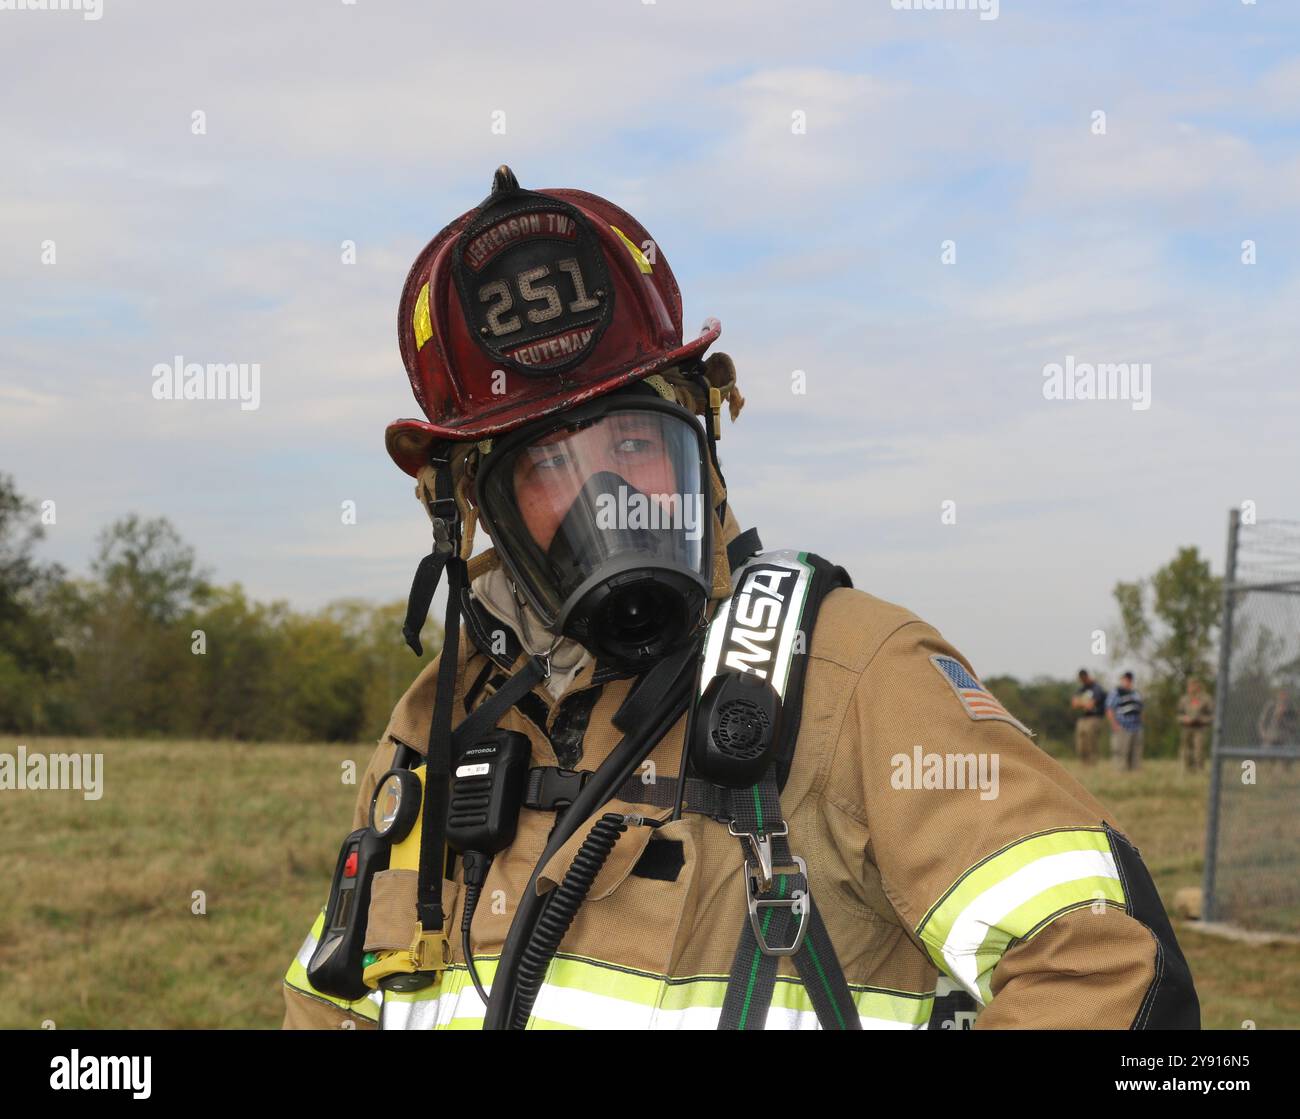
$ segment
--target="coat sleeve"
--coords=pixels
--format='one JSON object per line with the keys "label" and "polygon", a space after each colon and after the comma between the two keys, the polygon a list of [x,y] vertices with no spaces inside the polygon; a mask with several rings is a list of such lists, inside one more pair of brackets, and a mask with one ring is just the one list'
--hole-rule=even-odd
{"label": "coat sleeve", "polygon": [[1199,1027],[1199,1008],[1191,978],[1150,875],[1112,816],[1059,765],[1038,747],[1031,736],[980,684],[971,666],[927,624],[914,620],[903,622],[882,641],[859,676],[836,746],[837,766],[854,758],[869,836],[867,854],[878,867],[887,896],[905,925],[934,964],[981,1005],[976,1027],[1055,1028]]}
{"label": "coat sleeve", "polygon": [[[324,927],[324,910],[323,906],[304,941],[290,964],[283,981],[285,1013],[282,1029],[329,1029],[346,1028],[373,1029],[377,1027],[380,1001],[377,993],[351,1002],[333,997],[315,989],[307,978],[306,968]],[[359,784],[350,829],[338,836],[340,845],[345,835],[365,825],[371,799],[379,777],[391,767],[396,747],[391,741],[385,740],[375,749]]]}

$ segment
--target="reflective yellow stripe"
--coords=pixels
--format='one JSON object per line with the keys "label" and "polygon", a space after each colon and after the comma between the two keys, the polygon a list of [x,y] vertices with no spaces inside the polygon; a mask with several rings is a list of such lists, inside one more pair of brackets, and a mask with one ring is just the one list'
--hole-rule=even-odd
{"label": "reflective yellow stripe", "polygon": [[650,262],[640,247],[634,243],[619,229],[611,224],[610,228],[619,238],[631,254],[639,269],[644,274],[652,274],[652,267]]}
{"label": "reflective yellow stripe", "polygon": [[380,992],[374,992],[360,999],[352,1001],[337,998],[320,991],[313,987],[308,979],[306,968],[317,945],[324,928],[324,909],[322,909],[307,936],[285,974],[284,981],[292,988],[312,997],[332,1004],[342,1009],[350,1011],[371,1021],[378,1022],[383,999]]}
{"label": "reflective yellow stripe", "polygon": [[[564,955],[554,961],[538,997],[528,1029],[716,1029],[726,987],[726,977],[707,976],[673,979]],[[482,1027],[484,1009],[463,965],[452,965],[440,983],[416,993],[385,995],[383,1028],[444,1029],[477,1029]],[[864,1029],[924,1029],[933,1010],[934,993],[910,993],[859,987],[850,989]],[[768,1029],[817,1029],[814,1007],[801,982],[783,977],[777,981],[767,1021]],[[476,961],[481,981],[490,988],[498,960],[487,958]]]}
{"label": "reflective yellow stripe", "polygon": [[982,1004],[990,1001],[992,971],[1012,941],[1031,938],[1060,916],[1091,903],[1126,905],[1108,838],[1099,828],[1052,830],[1019,839],[963,873],[916,929],[935,964]]}
{"label": "reflective yellow stripe", "polygon": [[418,295],[413,312],[413,328],[418,352],[433,335],[430,311],[430,287],[427,281],[422,287]]}

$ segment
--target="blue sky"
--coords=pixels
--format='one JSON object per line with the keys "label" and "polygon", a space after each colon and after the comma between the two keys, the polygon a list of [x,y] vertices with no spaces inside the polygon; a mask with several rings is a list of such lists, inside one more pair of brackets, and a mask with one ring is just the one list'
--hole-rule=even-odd
{"label": "blue sky", "polygon": [[[1300,226],[1300,7],[1280,0],[1167,0],[1163,3],[1004,2],[991,22],[966,12],[894,12],[889,2],[502,2],[492,8],[393,0],[201,4],[106,0],[98,22],[71,12],[0,12],[0,175],[0,464],[30,497],[58,502],[45,553],[81,571],[103,526],[126,512],[170,516],[219,579],[309,608],[340,596],[398,599],[427,540],[427,523],[381,446],[385,423],[416,412],[393,337],[397,295],[413,256],[443,224],[484,197],[495,165],[508,161],[526,186],[577,186],[606,196],[638,215],[671,263],[685,294],[687,330],[716,314],[749,404],[721,447],[736,510],[774,546],[810,547],[850,568],[859,587],[909,607],[943,631],[983,673],[1065,673],[1088,661],[1092,631],[1115,621],[1109,590],[1195,543],[1221,564],[1227,509],[1253,499],[1263,516],[1300,517],[1295,356]],[[188,361],[261,363],[262,407],[250,413],[227,401],[154,401],[150,370],[180,353]],[[1065,359],[1151,363],[1152,402],[1044,400],[1042,368]],[[1257,242],[1257,264],[1240,264],[1242,240]],[[957,501],[957,524],[940,524],[944,500]],[[356,501],[357,525],[341,524],[342,501]],[[357,264],[340,263],[342,241],[356,241]],[[794,369],[806,372],[807,394],[790,393]],[[57,264],[40,263],[44,240],[56,241]],[[207,113],[207,134],[191,134],[193,111]],[[807,113],[807,134],[791,134],[793,111]],[[1106,135],[1090,131],[1093,111],[1106,112]],[[956,263],[939,261],[945,239],[956,241]]]}

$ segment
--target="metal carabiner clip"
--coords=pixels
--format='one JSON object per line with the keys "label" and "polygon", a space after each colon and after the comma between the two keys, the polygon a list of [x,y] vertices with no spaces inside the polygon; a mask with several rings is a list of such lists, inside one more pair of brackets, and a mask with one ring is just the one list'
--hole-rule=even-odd
{"label": "metal carabiner clip", "polygon": [[[783,819],[779,829],[755,833],[735,830],[734,821],[728,822],[728,830],[732,836],[747,840],[751,855],[759,867],[761,878],[760,893],[765,893],[771,889],[773,876],[772,838],[788,836],[788,826]],[[751,865],[747,857],[747,866]]]}
{"label": "metal carabiner clip", "polygon": [[[802,947],[808,926],[808,893],[804,890],[793,890],[789,898],[765,898],[760,896],[763,891],[758,889],[759,875],[751,864],[747,863],[746,884],[746,899],[749,918],[760,951],[767,956],[792,956],[798,953]],[[762,910],[786,908],[798,922],[792,943],[784,945],[772,945],[765,936]],[[807,882],[806,862],[800,857],[791,855],[789,859],[790,864],[797,867],[799,875]]]}

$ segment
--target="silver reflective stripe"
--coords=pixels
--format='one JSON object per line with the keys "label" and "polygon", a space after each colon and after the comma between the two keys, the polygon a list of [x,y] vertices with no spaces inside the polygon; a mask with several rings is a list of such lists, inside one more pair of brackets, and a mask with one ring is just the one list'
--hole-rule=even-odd
{"label": "silver reflective stripe", "polygon": [[[565,982],[548,982],[542,986],[528,1027],[534,1029],[677,1030],[716,1029],[722,1012],[718,1004],[726,981],[712,978],[672,984],[661,977],[634,974],[582,961],[561,958],[558,974]],[[445,972],[439,985],[418,993],[385,997],[380,1021],[382,1029],[481,1029],[485,1008],[461,967],[452,967]],[[863,1029],[924,1029],[931,1015],[934,996],[858,990],[854,995]],[[766,1028],[777,1030],[815,1030],[821,1028],[802,984],[779,983],[776,999],[766,1015]]]}
{"label": "silver reflective stripe", "polygon": [[583,1029],[623,1029],[644,1030],[652,1028],[655,1007],[646,1006],[609,996],[572,988],[543,984],[533,1008],[533,1018]]}
{"label": "silver reflective stripe", "polygon": [[449,1025],[457,1000],[452,996],[435,995],[429,998],[409,998],[385,997],[381,1003],[380,1030],[429,1030],[444,1029]]}
{"label": "silver reflective stripe", "polygon": [[313,934],[309,933],[303,942],[296,956],[298,962],[302,965],[304,969],[309,965],[312,956],[319,942],[317,937]]}

